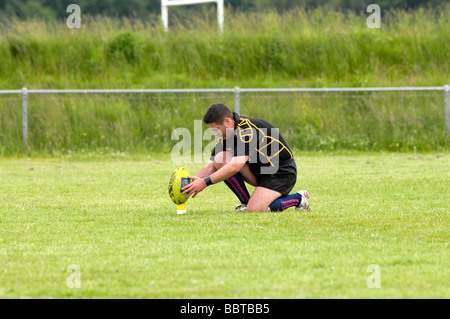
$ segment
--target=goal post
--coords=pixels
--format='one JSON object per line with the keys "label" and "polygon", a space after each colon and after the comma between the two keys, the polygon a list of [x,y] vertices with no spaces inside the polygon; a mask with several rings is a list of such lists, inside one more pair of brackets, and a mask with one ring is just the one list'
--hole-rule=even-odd
{"label": "goal post", "polygon": [[191,5],[207,3],[217,3],[217,9],[218,23],[220,31],[223,32],[224,28],[224,0],[161,0],[162,19],[165,31],[168,31],[169,24],[168,15],[168,8],[172,6],[176,6]]}

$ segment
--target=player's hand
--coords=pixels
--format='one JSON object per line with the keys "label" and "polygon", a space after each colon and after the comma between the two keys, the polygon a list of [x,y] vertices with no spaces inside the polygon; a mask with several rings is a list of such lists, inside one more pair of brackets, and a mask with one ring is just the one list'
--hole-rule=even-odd
{"label": "player's hand", "polygon": [[192,198],[196,198],[194,197],[200,192],[206,188],[206,184],[204,180],[203,179],[196,176],[188,176],[194,181],[182,188],[183,193],[188,195],[185,197],[189,198],[192,194]]}

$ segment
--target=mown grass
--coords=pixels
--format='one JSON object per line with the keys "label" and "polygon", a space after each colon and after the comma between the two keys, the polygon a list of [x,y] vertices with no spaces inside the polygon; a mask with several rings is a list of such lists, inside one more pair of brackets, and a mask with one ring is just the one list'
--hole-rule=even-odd
{"label": "mown grass", "polygon": [[[68,29],[64,22],[4,20],[0,37],[0,89],[37,88],[114,88],[287,87],[441,86],[449,82],[450,40],[449,5],[430,10],[383,12],[381,29],[369,29],[366,24],[367,16],[352,13],[294,10],[284,14],[272,12],[256,13],[227,12],[225,33],[219,34],[213,12],[208,11],[174,23],[166,34],[156,16],[147,20],[82,17],[82,29]],[[193,121],[200,119],[210,103],[224,102],[233,107],[233,95],[190,95],[184,96],[79,96],[30,96],[30,149],[24,150],[21,143],[20,96],[0,97],[0,155],[41,153],[53,154],[84,150],[105,150],[136,152],[143,150],[171,151],[170,135],[175,127],[193,127]],[[333,150],[337,149],[419,151],[439,151],[448,149],[449,137],[444,130],[444,98],[442,93],[401,93],[294,95],[242,94],[241,114],[249,116],[260,116],[279,126],[291,146],[300,150]]]}
{"label": "mown grass", "polygon": [[[252,298],[448,298],[450,294],[448,283],[449,199],[450,158],[448,154],[423,155],[355,153],[345,155],[296,153],[299,173],[296,189],[306,188],[311,194],[313,211],[299,213],[292,209],[282,213],[228,214],[238,202],[224,184],[213,185],[187,204],[187,214],[179,217],[166,192],[169,175],[176,166],[167,155],[152,153],[146,156],[105,158],[78,155],[49,159],[32,159],[0,160],[0,251],[2,271],[0,275],[0,296],[4,298]],[[81,272],[81,289],[67,287],[67,266],[77,264]],[[374,263],[380,267],[381,288],[368,288],[367,279],[371,274],[366,268]],[[202,164],[184,164],[193,174]]]}

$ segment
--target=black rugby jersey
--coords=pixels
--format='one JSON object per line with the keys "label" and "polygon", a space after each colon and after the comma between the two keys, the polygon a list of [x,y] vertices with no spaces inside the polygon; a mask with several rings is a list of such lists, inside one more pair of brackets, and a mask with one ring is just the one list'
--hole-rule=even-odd
{"label": "black rugby jersey", "polygon": [[216,145],[211,154],[212,161],[217,153],[224,151],[229,151],[233,153],[233,156],[249,156],[248,164],[250,169],[254,175],[269,174],[275,174],[278,170],[279,166],[293,161],[293,156],[292,152],[282,136],[276,128],[265,120],[245,117],[233,112],[233,116],[235,123],[234,135],[226,140],[222,137],[217,141]]}

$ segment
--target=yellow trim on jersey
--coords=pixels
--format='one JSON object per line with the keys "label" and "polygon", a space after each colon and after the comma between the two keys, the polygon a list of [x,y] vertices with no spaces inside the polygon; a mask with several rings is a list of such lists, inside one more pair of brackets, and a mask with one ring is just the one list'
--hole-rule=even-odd
{"label": "yellow trim on jersey", "polygon": [[[247,128],[245,129],[241,129],[241,127],[245,125],[252,126],[256,129],[260,131],[262,135],[262,141],[261,141],[263,144],[265,139],[270,139],[271,141],[264,146],[259,149],[256,148],[256,152],[257,151],[262,155],[267,158],[267,159],[270,164],[270,165],[274,167],[273,162],[272,164],[271,159],[278,155],[281,151],[286,150],[288,151],[292,159],[294,157],[293,156],[289,149],[280,141],[270,136],[266,136],[266,134],[258,127],[248,119],[246,118],[241,118],[241,120],[237,126],[239,130],[239,136],[240,140],[244,143],[249,143],[253,138],[253,131],[250,127],[251,134],[247,134],[243,135],[242,132],[248,130]],[[269,157],[268,155],[263,153],[262,150],[267,148],[272,142],[277,142],[282,146],[277,153]],[[251,136],[251,138],[247,141],[242,138],[247,136]]]}

